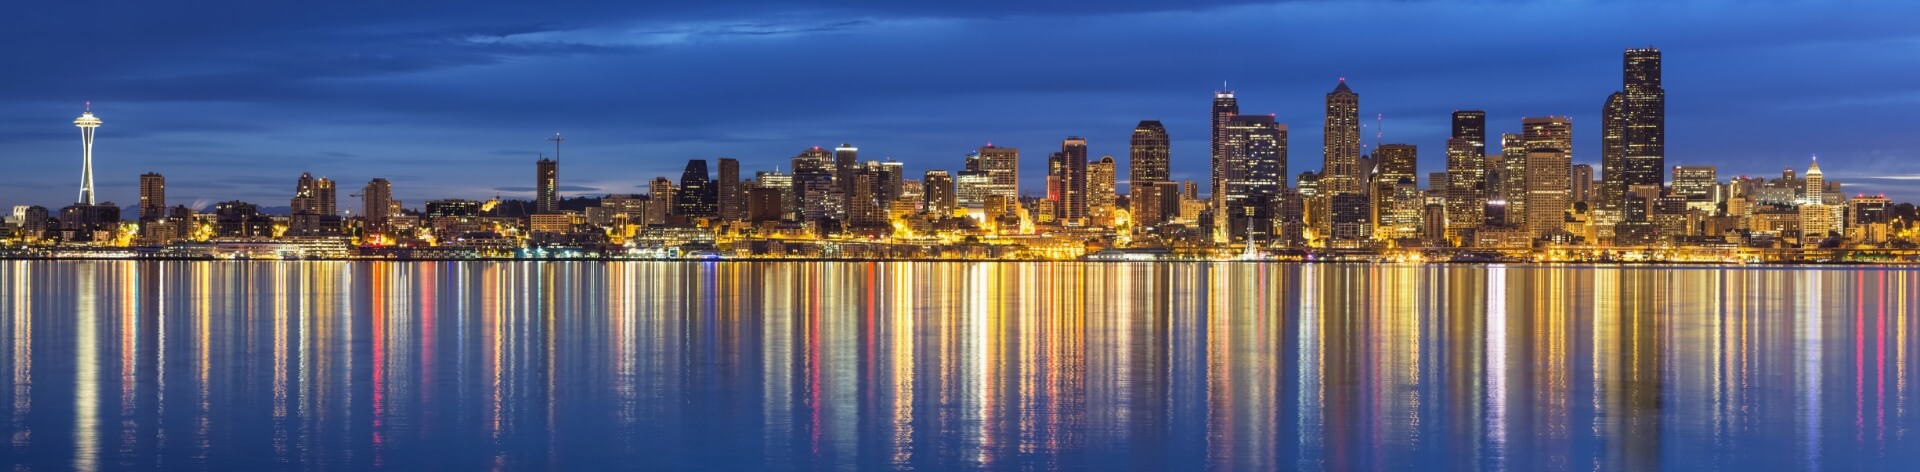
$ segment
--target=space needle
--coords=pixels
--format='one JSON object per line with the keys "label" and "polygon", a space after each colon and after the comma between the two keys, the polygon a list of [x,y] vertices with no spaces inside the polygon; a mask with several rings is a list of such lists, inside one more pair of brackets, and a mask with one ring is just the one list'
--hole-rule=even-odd
{"label": "space needle", "polygon": [[95,131],[103,122],[92,114],[89,101],[86,110],[73,123],[82,130],[83,142],[83,170],[82,181],[79,196],[79,204],[90,206],[95,205],[95,195],[93,183],[92,158]]}

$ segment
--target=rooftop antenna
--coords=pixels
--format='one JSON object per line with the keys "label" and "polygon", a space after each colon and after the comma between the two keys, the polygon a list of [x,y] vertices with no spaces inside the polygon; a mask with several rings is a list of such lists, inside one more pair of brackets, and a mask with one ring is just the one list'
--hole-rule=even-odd
{"label": "rooftop antenna", "polygon": [[1384,122],[1383,113],[1377,115],[1376,134],[1376,144],[1375,148],[1378,149],[1383,142],[1384,136]]}
{"label": "rooftop antenna", "polygon": [[545,140],[554,142],[555,146],[555,153],[554,160],[558,161],[560,153],[560,148],[561,144],[565,139],[557,130],[554,136]]}

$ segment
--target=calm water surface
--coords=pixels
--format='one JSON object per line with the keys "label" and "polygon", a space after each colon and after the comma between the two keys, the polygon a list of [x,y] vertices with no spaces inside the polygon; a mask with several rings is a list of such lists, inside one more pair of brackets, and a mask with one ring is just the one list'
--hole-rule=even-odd
{"label": "calm water surface", "polygon": [[270,469],[1147,469],[1851,470],[1920,468],[1919,412],[1910,381],[1920,274],[1909,269],[1001,263],[12,262],[0,263],[0,464],[19,470]]}

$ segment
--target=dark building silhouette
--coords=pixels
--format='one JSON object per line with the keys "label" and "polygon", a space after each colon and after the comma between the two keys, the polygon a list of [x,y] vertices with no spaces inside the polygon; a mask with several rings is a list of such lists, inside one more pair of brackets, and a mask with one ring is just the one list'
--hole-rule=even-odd
{"label": "dark building silhouette", "polygon": [[717,196],[717,211],[720,218],[727,220],[741,220],[746,219],[747,207],[746,197],[740,176],[740,169],[739,160],[732,158],[718,158],[718,179],[715,184]]}
{"label": "dark building silhouette", "polygon": [[536,162],[536,184],[535,213],[553,213],[559,211],[559,195],[557,187],[557,161],[545,157]]}
{"label": "dark building silhouette", "polygon": [[718,216],[717,189],[710,177],[706,160],[702,159],[689,160],[676,190],[675,201],[675,214],[693,218],[710,218]]}
{"label": "dark building silhouette", "polygon": [[1623,203],[1626,191],[1634,185],[1664,185],[1666,168],[1664,150],[1665,120],[1665,96],[1661,81],[1662,73],[1661,52],[1655,48],[1627,49],[1623,55],[1623,89],[1609,96],[1603,109],[1602,120],[1602,207],[1616,211]]}

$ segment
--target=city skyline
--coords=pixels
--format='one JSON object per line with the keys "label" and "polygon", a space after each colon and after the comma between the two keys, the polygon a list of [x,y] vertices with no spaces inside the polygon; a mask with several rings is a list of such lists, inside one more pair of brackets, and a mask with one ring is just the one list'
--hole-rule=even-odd
{"label": "city skyline", "polygon": [[[1164,54],[1168,70],[1122,79],[1103,72],[1119,64],[1108,51],[1081,47],[1109,32],[1067,39],[1038,33],[1033,24],[1061,11],[1036,5],[1000,15],[845,6],[847,24],[822,25],[827,14],[799,15],[752,30],[719,20],[755,17],[747,12],[690,12],[667,20],[698,39],[649,47],[631,44],[641,27],[564,11],[542,26],[475,11],[473,25],[513,24],[482,35],[478,25],[393,27],[434,38],[469,38],[461,42],[398,39],[386,64],[295,32],[275,40],[310,45],[321,58],[338,58],[344,73],[286,74],[301,64],[255,63],[228,75],[212,73],[257,50],[246,40],[215,48],[181,50],[182,44],[259,35],[250,29],[212,27],[192,38],[133,47],[179,60],[168,66],[115,51],[87,62],[85,74],[36,51],[19,58],[30,74],[8,77],[0,101],[14,103],[0,120],[0,155],[19,164],[13,178],[0,182],[0,203],[62,205],[77,176],[71,129],[59,126],[82,100],[97,101],[107,121],[95,159],[100,199],[131,205],[142,172],[168,173],[176,201],[259,200],[282,193],[284,176],[308,171],[347,183],[388,177],[399,200],[415,202],[439,196],[531,198],[533,189],[512,168],[546,151],[536,138],[557,129],[572,137],[564,194],[639,193],[653,176],[672,175],[690,158],[734,157],[745,171],[773,169],[802,147],[850,142],[863,148],[866,160],[898,159],[910,168],[955,170],[958,157],[987,141],[1033,150],[1049,148],[1063,136],[1084,136],[1091,156],[1126,156],[1128,133],[1140,119],[1161,120],[1170,133],[1172,180],[1206,181],[1206,131],[1192,100],[1228,81],[1247,113],[1272,113],[1293,132],[1288,169],[1319,169],[1320,132],[1322,93],[1341,76],[1366,98],[1360,109],[1363,143],[1374,145],[1374,116],[1384,115],[1386,141],[1420,145],[1420,175],[1443,169],[1447,112],[1486,109],[1491,135],[1516,131],[1521,116],[1570,115],[1576,124],[1574,163],[1599,164],[1600,108],[1607,94],[1620,90],[1617,50],[1652,45],[1667,53],[1669,164],[1718,165],[1725,176],[1770,175],[1816,154],[1847,165],[1855,175],[1834,175],[1862,193],[1885,193],[1904,201],[1919,195],[1902,177],[1920,170],[1895,114],[1911,98],[1911,86],[1893,79],[1910,61],[1871,52],[1899,45],[1895,11],[1859,6],[1744,12],[1752,20],[1681,33],[1659,29],[1729,12],[1709,7],[1676,8],[1647,26],[1609,30],[1598,25],[1568,24],[1549,54],[1527,55],[1544,47],[1488,39],[1311,41],[1314,28],[1285,29],[1369,6],[1291,5],[1210,7],[1194,13],[1129,4],[1091,13],[1118,22],[1147,22],[1167,40],[1151,51],[1213,51],[1206,54]],[[1502,9],[1398,4],[1372,19],[1415,35],[1447,24],[1586,16],[1607,21],[1627,14],[1622,6],[1521,4]],[[902,30],[915,20],[947,28],[1005,26],[1013,37],[975,44],[941,40],[939,54],[906,62],[898,51],[851,48],[839,62],[806,51],[825,42],[838,46],[876,35],[895,35],[910,45],[934,33]],[[1069,59],[1089,65],[1079,71],[1012,74],[960,84],[912,70],[935,64],[1032,71],[1039,52],[1084,50]],[[1256,24],[1276,31],[1274,40],[1220,45],[1202,30]],[[759,69],[799,66],[829,70],[839,63],[858,72],[836,81],[763,75]],[[680,72],[672,77],[636,76],[622,64],[640,57]],[[1045,174],[1043,153],[1023,159],[1022,188],[1037,188]],[[621,87],[581,74],[595,64],[651,87]],[[1496,57],[1543,57],[1527,69],[1549,74],[1531,81]],[[115,38],[114,24],[139,20],[110,13],[99,19],[102,41]],[[717,97],[724,103],[701,109],[677,97]],[[1274,57],[1256,64],[1225,58],[1233,53]],[[444,55],[451,65],[425,60],[431,53],[462,52],[484,56]],[[1038,52],[1010,47],[1015,40],[1042,42]],[[264,80],[233,88],[232,81],[257,75]],[[606,18],[630,18],[612,6]],[[341,33],[369,42],[373,33]],[[7,35],[37,32],[34,24]],[[791,59],[761,60],[798,51]]]}

